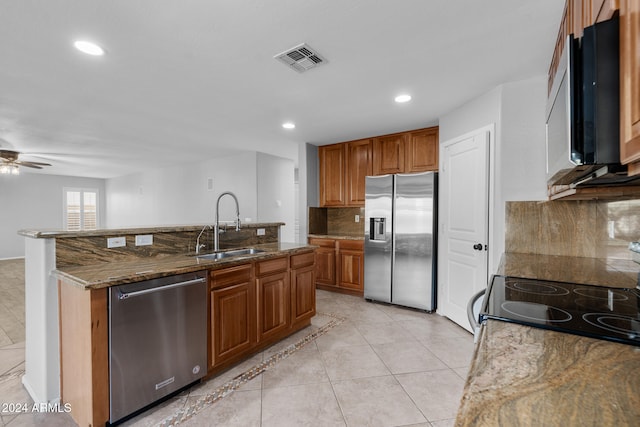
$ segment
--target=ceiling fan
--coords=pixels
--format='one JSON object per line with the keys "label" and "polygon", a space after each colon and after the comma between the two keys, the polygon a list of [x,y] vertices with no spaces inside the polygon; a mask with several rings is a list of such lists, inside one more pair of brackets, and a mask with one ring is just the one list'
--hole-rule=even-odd
{"label": "ceiling fan", "polygon": [[0,174],[9,174],[18,175],[20,166],[32,168],[37,169],[42,169],[43,166],[51,166],[50,164],[46,163],[26,161],[19,160],[20,153],[16,151],[8,150],[0,150]]}

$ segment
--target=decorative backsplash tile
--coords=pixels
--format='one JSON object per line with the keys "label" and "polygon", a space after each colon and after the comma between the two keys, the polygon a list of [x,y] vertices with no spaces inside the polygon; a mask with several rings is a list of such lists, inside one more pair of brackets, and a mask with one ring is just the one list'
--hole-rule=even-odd
{"label": "decorative backsplash tile", "polygon": [[506,202],[505,238],[505,251],[507,252],[619,259],[630,259],[628,248],[629,242],[640,239],[640,200],[629,200],[625,201],[563,201],[541,202]]}

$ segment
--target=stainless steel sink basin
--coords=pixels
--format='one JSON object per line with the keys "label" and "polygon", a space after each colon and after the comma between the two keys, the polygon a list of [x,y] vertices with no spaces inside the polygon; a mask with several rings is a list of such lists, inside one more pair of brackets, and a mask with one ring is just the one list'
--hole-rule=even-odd
{"label": "stainless steel sink basin", "polygon": [[202,255],[198,255],[197,258],[199,259],[216,260],[233,257],[247,255],[252,255],[262,253],[266,251],[258,249],[252,248],[246,248],[244,249],[235,249],[217,252],[209,254]]}

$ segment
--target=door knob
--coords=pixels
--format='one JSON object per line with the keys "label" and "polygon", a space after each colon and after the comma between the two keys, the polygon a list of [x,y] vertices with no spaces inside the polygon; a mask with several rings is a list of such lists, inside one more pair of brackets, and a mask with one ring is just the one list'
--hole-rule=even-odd
{"label": "door knob", "polygon": [[480,243],[478,243],[474,245],[473,248],[475,250],[481,251],[483,249],[483,245]]}

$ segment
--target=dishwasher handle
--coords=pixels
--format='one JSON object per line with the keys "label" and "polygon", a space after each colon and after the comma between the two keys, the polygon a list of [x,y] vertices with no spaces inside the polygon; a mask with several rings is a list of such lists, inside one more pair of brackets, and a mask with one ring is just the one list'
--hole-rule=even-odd
{"label": "dishwasher handle", "polygon": [[155,292],[196,284],[205,282],[207,280],[204,278],[199,278],[191,280],[157,287],[137,291],[125,293],[119,293],[118,299],[122,300]]}

